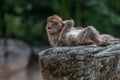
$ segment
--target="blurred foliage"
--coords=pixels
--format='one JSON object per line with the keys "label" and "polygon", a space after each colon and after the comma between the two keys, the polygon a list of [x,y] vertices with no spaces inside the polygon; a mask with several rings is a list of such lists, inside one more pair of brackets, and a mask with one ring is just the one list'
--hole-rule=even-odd
{"label": "blurred foliage", "polygon": [[57,14],[64,18],[65,19],[74,19],[75,23],[75,26],[82,26],[87,27],[85,26],[91,25],[95,26],[101,33],[108,33],[113,35],[117,37],[120,37],[120,14],[120,4],[119,6],[120,0],[78,0],[1,0],[0,3],[0,36],[3,37],[10,37],[23,40],[25,41],[31,45],[39,45],[48,44],[46,32],[45,28],[46,22],[47,17],[53,15],[53,14]]}

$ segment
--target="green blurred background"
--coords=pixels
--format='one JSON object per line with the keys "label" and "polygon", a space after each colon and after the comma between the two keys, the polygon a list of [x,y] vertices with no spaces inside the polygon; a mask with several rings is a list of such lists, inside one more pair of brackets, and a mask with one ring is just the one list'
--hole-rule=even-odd
{"label": "green blurred background", "polygon": [[113,35],[116,37],[120,37],[120,14],[120,0],[0,0],[0,37],[5,38],[12,38],[19,39],[24,41],[30,45],[39,46],[43,45],[47,45],[49,44],[47,38],[46,30],[45,29],[46,21],[47,17],[52,16],[50,15],[56,14],[60,16],[64,19],[74,19],[75,23],[75,26],[80,26],[85,27],[89,25],[93,25],[100,33],[105,33]]}

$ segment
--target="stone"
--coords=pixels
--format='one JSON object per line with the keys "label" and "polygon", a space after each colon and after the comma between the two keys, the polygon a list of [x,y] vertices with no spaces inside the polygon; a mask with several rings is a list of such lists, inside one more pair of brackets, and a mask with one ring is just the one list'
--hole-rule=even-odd
{"label": "stone", "polygon": [[56,47],[50,48],[46,50],[39,52],[39,57],[40,67],[43,69],[41,70],[44,80],[120,80],[120,41],[109,41],[110,45],[102,47],[98,46],[84,45],[80,46],[64,47]]}
{"label": "stone", "polygon": [[[7,39],[6,43],[7,42],[6,48],[5,46],[4,48],[4,39],[0,39],[0,80],[3,78],[9,77],[8,78],[13,75],[18,73],[18,72],[23,70],[27,67],[29,59],[30,53],[30,48],[27,44],[22,41],[13,39]],[[5,56],[5,52],[7,51],[7,56]]]}

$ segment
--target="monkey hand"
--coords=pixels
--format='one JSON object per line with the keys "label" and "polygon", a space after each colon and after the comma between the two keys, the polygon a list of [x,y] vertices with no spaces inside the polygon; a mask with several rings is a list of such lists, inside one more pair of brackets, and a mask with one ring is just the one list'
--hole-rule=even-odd
{"label": "monkey hand", "polygon": [[60,46],[62,46],[60,45],[64,42],[61,40],[60,40],[55,44],[55,47]]}
{"label": "monkey hand", "polygon": [[69,27],[67,28],[74,26],[74,22],[71,18],[71,20],[67,20],[63,21],[63,22],[65,26],[63,27]]}

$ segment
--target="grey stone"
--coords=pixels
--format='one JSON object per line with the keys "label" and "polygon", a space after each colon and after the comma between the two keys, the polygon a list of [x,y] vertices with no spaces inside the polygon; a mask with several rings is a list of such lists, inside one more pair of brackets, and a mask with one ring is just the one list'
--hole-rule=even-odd
{"label": "grey stone", "polygon": [[[28,63],[29,58],[30,54],[30,49],[28,45],[22,41],[13,39],[7,39],[7,44],[5,48],[4,45],[4,40],[2,39],[0,39],[0,78],[8,77],[13,75],[20,71],[25,69]],[[7,55],[8,54],[6,58],[5,56],[5,52],[7,51]]]}
{"label": "grey stone", "polygon": [[109,41],[110,45],[106,46],[107,47],[94,46],[84,45],[80,46],[66,47],[56,47],[50,48],[46,50],[39,52],[39,57],[40,65],[42,69],[41,71],[43,76],[44,80],[120,80],[120,41]]}

